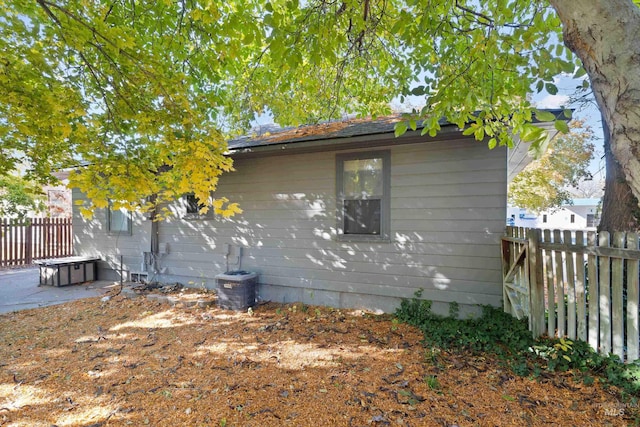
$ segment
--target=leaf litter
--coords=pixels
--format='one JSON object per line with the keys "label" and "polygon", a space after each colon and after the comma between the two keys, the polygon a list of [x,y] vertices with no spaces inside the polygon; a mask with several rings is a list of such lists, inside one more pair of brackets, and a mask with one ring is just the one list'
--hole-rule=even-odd
{"label": "leaf litter", "polygon": [[25,426],[243,426],[449,426],[504,425],[530,426],[549,425],[586,426],[627,425],[634,414],[622,405],[616,388],[603,388],[598,382],[588,385],[574,381],[571,373],[552,373],[537,379],[516,376],[489,357],[463,355],[440,351],[435,355],[423,348],[421,333],[415,328],[392,321],[392,316],[298,304],[263,304],[245,313],[223,310],[210,305],[186,303],[215,297],[211,295],[180,292],[170,300],[159,298],[130,298],[123,294],[107,299],[94,298],[0,316],[0,425]]}

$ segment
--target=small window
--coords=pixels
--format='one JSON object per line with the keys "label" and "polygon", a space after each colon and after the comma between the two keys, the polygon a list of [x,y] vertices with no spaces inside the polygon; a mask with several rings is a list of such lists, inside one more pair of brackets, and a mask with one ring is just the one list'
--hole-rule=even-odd
{"label": "small window", "polygon": [[186,213],[189,214],[199,214],[200,208],[204,205],[199,203],[198,204],[198,199],[196,198],[194,194],[187,194],[185,197],[186,209]]}
{"label": "small window", "polygon": [[202,203],[200,203],[196,196],[192,193],[188,193],[183,196],[183,204],[186,213],[184,217],[186,219],[197,219],[206,218],[210,216],[211,209],[207,214],[201,214],[200,211],[205,205]]}
{"label": "small window", "polygon": [[389,239],[390,183],[390,154],[386,151],[380,152],[346,154],[337,156],[337,166],[338,228],[342,238]]}
{"label": "small window", "polygon": [[115,234],[132,234],[132,224],[130,212],[123,208],[115,209],[110,205],[108,209],[108,229],[110,233]]}
{"label": "small window", "polygon": [[575,223],[575,214],[571,214],[570,217],[570,223]]}
{"label": "small window", "polygon": [[547,215],[545,214],[543,214],[542,222],[545,223],[547,223]]}
{"label": "small window", "polygon": [[598,224],[596,220],[595,214],[587,214],[586,219],[587,227],[597,227]]}

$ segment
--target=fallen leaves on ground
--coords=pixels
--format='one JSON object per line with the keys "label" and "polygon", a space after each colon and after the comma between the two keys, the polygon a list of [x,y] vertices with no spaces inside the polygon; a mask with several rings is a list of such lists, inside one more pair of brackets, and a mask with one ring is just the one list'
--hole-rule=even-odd
{"label": "fallen leaves on ground", "polygon": [[176,305],[143,297],[130,299],[120,294],[108,300],[96,298],[0,316],[0,425],[25,426],[119,426],[123,425],[180,426],[470,426],[474,425],[527,426],[549,425],[584,426],[627,425],[632,412],[621,404],[615,390],[576,382],[571,373],[546,375],[539,379],[517,377],[491,358],[448,353],[423,347],[419,330],[392,321],[390,316],[376,316],[362,312],[292,304],[288,305],[267,304],[242,313],[207,307]]}

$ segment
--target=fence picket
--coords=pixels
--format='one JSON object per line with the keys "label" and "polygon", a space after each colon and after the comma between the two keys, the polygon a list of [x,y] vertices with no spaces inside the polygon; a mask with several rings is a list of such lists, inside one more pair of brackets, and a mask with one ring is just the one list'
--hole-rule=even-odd
{"label": "fence picket", "polygon": [[[567,336],[571,339],[576,339],[576,294],[574,260],[574,252],[566,252],[565,257],[566,287],[565,291],[567,299]],[[563,233],[563,240],[565,244],[572,242],[572,232],[566,229]]]}
{"label": "fence picket", "polygon": [[[607,354],[611,352],[611,324],[610,320],[611,310],[611,297],[610,276],[611,272],[610,263],[610,257],[604,256],[599,256],[599,303],[599,322],[600,326],[599,337],[599,348],[602,353]],[[608,232],[599,232],[598,246],[603,247],[610,247],[610,236]]]}
{"label": "fence picket", "polygon": [[[612,258],[611,265],[611,307],[612,313],[624,313],[623,296],[623,258]],[[623,360],[624,358],[624,320],[622,315],[611,316],[612,330],[612,352],[617,355]],[[617,248],[625,248],[625,234],[620,232],[614,232],[612,242],[613,246]]]}
{"label": "fence picket", "polygon": [[60,248],[61,239],[62,229],[62,225],[60,221],[58,221],[56,228],[56,237],[55,241],[56,253]]}
{"label": "fence picket", "polygon": [[[503,239],[501,242],[502,270],[502,274],[503,278],[507,273],[509,268],[513,261],[511,254],[514,243]],[[508,293],[507,286],[503,280],[503,311],[509,313],[514,313],[510,303],[510,299],[508,297]],[[507,227],[505,232],[506,232],[507,237],[513,237],[513,227]]]}
{"label": "fence picket", "polygon": [[[626,308],[627,322],[627,356],[628,360],[635,360],[640,358],[640,336],[639,313],[639,284],[640,280],[639,275],[639,260],[628,260],[627,261],[627,304]],[[635,233],[628,233],[627,238],[627,248],[634,249],[638,249],[639,245],[639,236]]]}
{"label": "fence picket", "polygon": [[6,219],[0,217],[0,238],[1,236],[0,243],[0,266],[4,266],[4,260],[7,253],[7,243],[8,239],[7,232]]}
{"label": "fence picket", "polygon": [[[552,251],[549,249],[545,249],[544,264],[544,269],[546,273],[547,283],[547,293],[546,297],[548,317],[547,332],[548,336],[555,336],[556,330],[556,321],[555,298],[554,279],[553,264]],[[543,242],[551,242],[551,230],[543,230]]]}
{"label": "fence picket", "polygon": [[527,235],[528,239],[529,250],[528,269],[530,278],[529,279],[531,300],[530,317],[530,322],[531,330],[536,337],[542,335],[545,329],[544,283],[543,268],[537,268],[538,263],[542,263],[542,252],[539,247],[538,243],[541,239],[541,232],[538,228],[537,230],[529,230]]}
{"label": "fence picket", "polygon": [[[558,336],[563,337],[566,335],[566,313],[564,301],[564,273],[563,275],[564,268],[563,255],[561,251],[555,249],[554,253],[555,267],[555,302],[557,314],[557,330]],[[560,230],[553,230],[553,243],[562,243]]]}
{"label": "fence picket", "polygon": [[20,225],[17,229],[19,233],[19,236],[20,242],[18,246],[19,260],[20,263],[26,263],[26,247],[25,243],[26,231],[25,225]]}
{"label": "fence picket", "polygon": [[[585,255],[581,252],[577,252],[575,265],[576,275],[575,289],[577,324],[576,337],[581,340],[588,341],[587,328],[586,301],[585,272]],[[585,244],[583,231],[576,231],[576,246],[582,246]]]}
{"label": "fence picket", "polygon": [[0,218],[0,267],[23,265],[31,264],[34,260],[48,258],[69,256],[73,255],[72,220],[64,218],[53,219],[45,218],[34,218],[23,221],[4,218]]}
{"label": "fence picket", "polygon": [[43,239],[45,224],[41,219],[36,219],[34,223],[34,235],[37,240],[38,244],[36,249],[37,253],[35,256],[45,258],[46,258],[46,248],[45,243]]}
{"label": "fence picket", "polygon": [[[589,286],[588,290],[589,296],[589,330],[588,343],[597,351],[599,347],[599,308],[598,303],[599,299],[598,266],[597,260],[595,255],[589,253],[588,258],[588,274]],[[597,237],[596,233],[591,231],[587,234],[588,245],[594,247],[597,245]]]}

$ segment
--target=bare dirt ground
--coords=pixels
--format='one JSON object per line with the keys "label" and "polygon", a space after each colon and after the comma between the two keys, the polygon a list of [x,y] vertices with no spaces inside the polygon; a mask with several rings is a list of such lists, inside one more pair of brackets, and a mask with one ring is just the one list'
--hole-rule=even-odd
{"label": "bare dirt ground", "polygon": [[[211,307],[173,305],[143,297],[130,300],[119,294],[107,301],[95,298],[0,316],[0,425],[23,426],[285,426],[587,426],[628,425],[632,412],[621,403],[615,389],[604,389],[597,383],[588,386],[575,381],[571,373],[545,375],[542,379],[517,377],[487,357],[459,355],[422,347],[420,331],[392,321],[390,316],[375,316],[361,312],[300,305],[263,305],[250,312],[233,312]],[[206,300],[210,295],[185,294],[181,298]]]}

